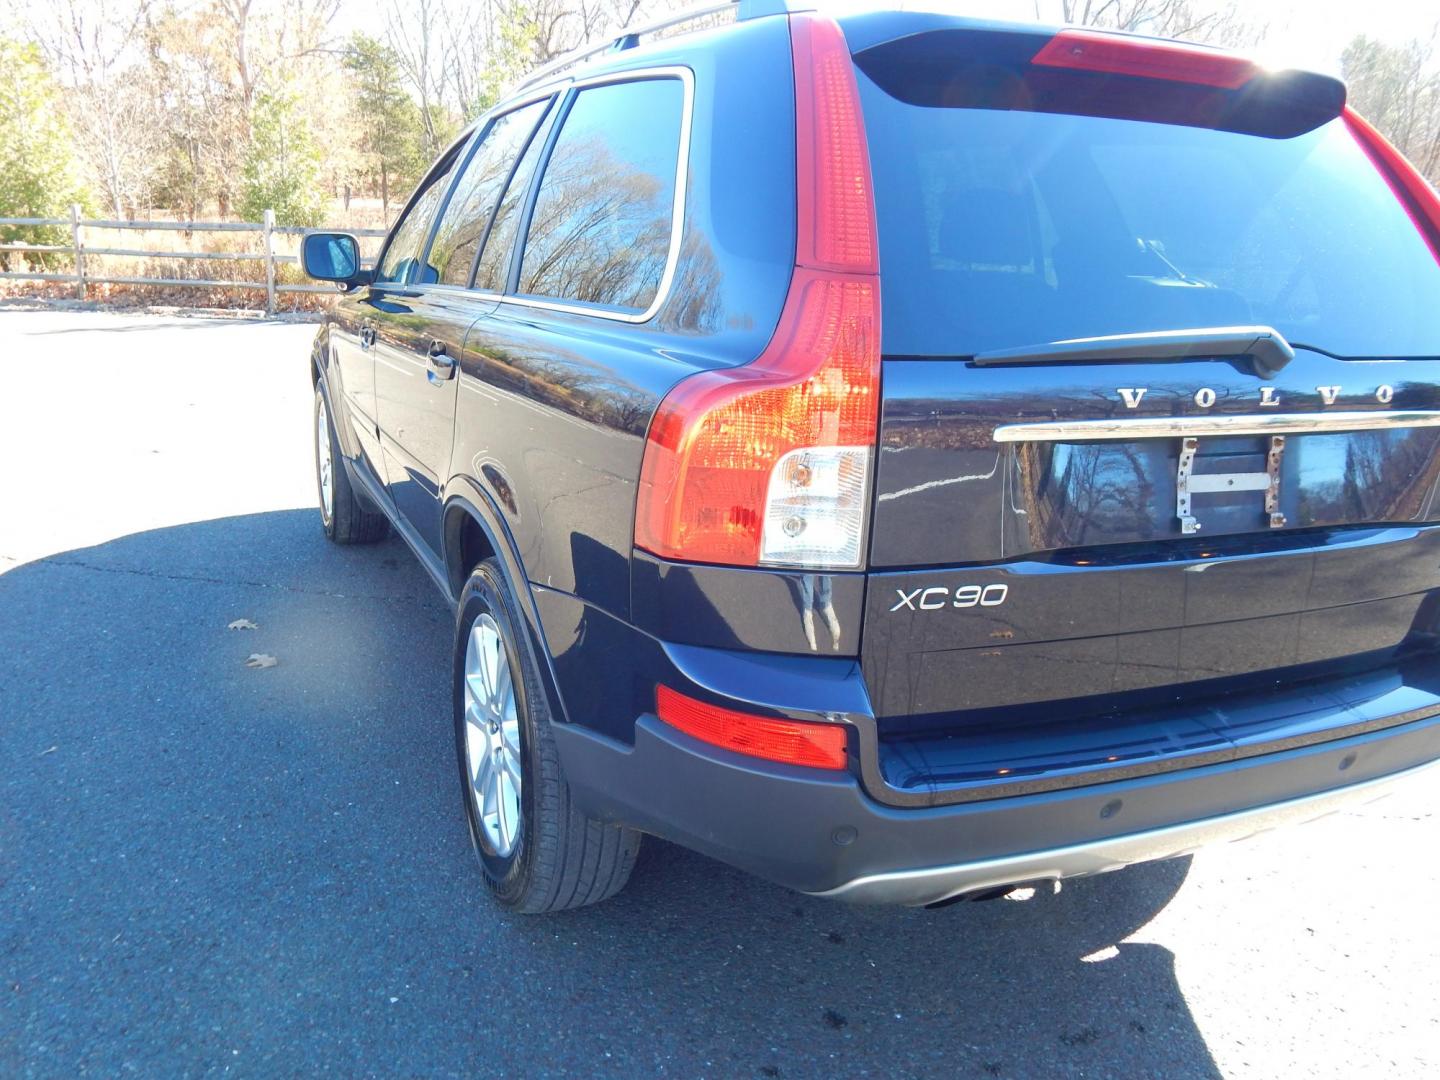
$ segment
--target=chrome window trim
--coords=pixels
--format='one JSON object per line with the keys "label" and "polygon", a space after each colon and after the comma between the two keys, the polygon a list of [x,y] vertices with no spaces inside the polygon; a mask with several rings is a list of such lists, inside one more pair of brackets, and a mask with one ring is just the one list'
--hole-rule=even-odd
{"label": "chrome window trim", "polygon": [[[598,305],[544,299],[520,294],[471,291],[472,296],[498,299],[502,304],[588,316],[630,324],[645,323],[655,317],[668,298],[678,264],[683,238],[692,130],[694,91],[694,74],[690,68],[682,65],[666,65],[613,71],[573,81],[565,90],[565,95],[571,97],[592,86],[667,78],[677,79],[682,83],[683,97],[675,181],[675,193],[671,216],[671,234],[665,267],[654,298],[645,310],[638,312]],[[550,164],[547,156],[535,180],[543,185],[545,171]],[[563,134],[563,117],[557,138]],[[560,106],[568,109],[568,103],[562,102]],[[527,240],[529,221],[525,223]],[[523,265],[523,245],[520,257]]]}
{"label": "chrome window trim", "polygon": [[1135,418],[1037,422],[1000,425],[992,436],[997,443],[1056,442],[1243,435],[1281,435],[1440,427],[1440,410],[1409,410],[1405,411],[1343,411],[1312,413]]}

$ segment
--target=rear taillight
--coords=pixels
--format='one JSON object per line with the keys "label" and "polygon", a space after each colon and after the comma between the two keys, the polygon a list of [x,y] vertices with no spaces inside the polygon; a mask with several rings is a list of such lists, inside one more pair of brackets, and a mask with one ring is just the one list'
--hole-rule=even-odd
{"label": "rear taillight", "polygon": [[1208,48],[1169,41],[1087,30],[1072,29],[1060,31],[1037,52],[1031,61],[1032,65],[1149,78],[1236,90],[1260,73],[1260,67],[1245,58]]}
{"label": "rear taillight", "polygon": [[698,373],[680,381],[660,404],[648,434],[638,494],[635,537],[636,545],[664,558],[724,564],[856,568],[864,562],[863,540],[879,404],[880,326],[877,241],[866,140],[850,54],[837,23],[813,14],[790,17],[796,89],[797,195],[796,266],[776,333],[758,360],[740,367]]}
{"label": "rear taillight", "polygon": [[1343,114],[1347,127],[1387,182],[1419,231],[1423,235],[1436,259],[1440,263],[1440,195],[1419,171],[1372,125],[1347,106]]}
{"label": "rear taillight", "polygon": [[656,688],[657,715],[663,722],[702,741],[734,752],[787,764],[835,770],[847,768],[847,730],[839,724],[798,721],[758,716],[703,702],[661,685]]}

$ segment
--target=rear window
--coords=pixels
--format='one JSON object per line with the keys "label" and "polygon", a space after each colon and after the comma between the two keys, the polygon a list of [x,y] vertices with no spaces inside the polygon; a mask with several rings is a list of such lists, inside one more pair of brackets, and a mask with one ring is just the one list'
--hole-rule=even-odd
{"label": "rear window", "polygon": [[1084,336],[1241,324],[1270,324],[1293,342],[1344,356],[1440,356],[1440,267],[1405,211],[1339,119],[1288,139],[1110,117],[905,103],[857,70],[870,146],[881,248],[884,351],[889,355],[956,356]]}

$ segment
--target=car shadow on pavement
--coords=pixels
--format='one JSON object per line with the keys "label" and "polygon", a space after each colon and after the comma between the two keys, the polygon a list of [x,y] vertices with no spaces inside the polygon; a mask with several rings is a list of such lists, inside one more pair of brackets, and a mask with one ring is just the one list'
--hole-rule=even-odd
{"label": "car shadow on pavement", "polygon": [[[648,840],[628,890],[598,907],[537,919],[503,914],[484,895],[461,813],[447,694],[452,616],[409,552],[395,539],[370,548],[336,549],[323,539],[313,510],[245,515],[154,530],[20,564],[0,575],[0,876],[0,1073],[39,1075],[202,1072],[457,1075],[887,1076],[1219,1075],[1162,946],[1126,941],[1168,903],[1185,881],[1188,859],[1073,882],[1057,893],[926,911],[854,908],[794,894],[672,845]],[[274,666],[246,667],[254,655],[274,657]]]}

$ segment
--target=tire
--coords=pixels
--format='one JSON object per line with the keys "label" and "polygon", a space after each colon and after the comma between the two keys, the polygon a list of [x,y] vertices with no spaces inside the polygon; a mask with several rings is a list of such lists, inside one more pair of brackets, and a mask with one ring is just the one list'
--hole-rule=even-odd
{"label": "tire", "polygon": [[577,808],[562,773],[551,730],[551,714],[523,621],[498,563],[491,558],[477,565],[461,593],[454,652],[453,683],[457,761],[470,837],[488,888],[503,907],[521,913],[545,913],[588,905],[614,896],[627,882],[640,847],[639,832],[592,819]]}
{"label": "tire", "polygon": [[356,490],[344,465],[332,419],[332,414],[323,383],[316,383],[313,409],[317,494],[323,528],[328,539],[337,544],[364,544],[377,542],[387,535],[389,526],[384,514],[372,506],[366,498]]}

